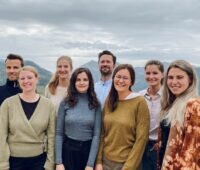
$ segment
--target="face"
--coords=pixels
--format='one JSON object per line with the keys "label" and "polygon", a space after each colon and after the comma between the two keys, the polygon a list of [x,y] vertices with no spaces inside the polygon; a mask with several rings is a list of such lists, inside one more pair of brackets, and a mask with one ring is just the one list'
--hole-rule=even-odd
{"label": "face", "polygon": [[149,86],[159,86],[161,85],[161,81],[164,75],[163,74],[159,69],[157,65],[148,65],[145,70],[145,79]]}
{"label": "face", "polygon": [[21,61],[17,59],[11,59],[13,60],[7,59],[5,64],[6,66],[6,70],[7,78],[11,81],[17,80],[18,78],[19,69],[21,68]]}
{"label": "face", "polygon": [[80,73],[79,73],[76,79],[76,83],[75,84],[76,90],[80,93],[86,93],[89,87],[89,80],[87,74],[84,72]]}
{"label": "face", "polygon": [[168,73],[167,78],[167,85],[170,90],[175,96],[179,96],[180,95],[187,90],[188,86],[189,88],[190,81],[189,77],[186,72],[178,68],[171,68]]}
{"label": "face", "polygon": [[69,78],[69,76],[71,72],[71,67],[69,63],[66,59],[62,59],[58,61],[57,68],[57,75],[60,77],[58,78],[65,79]]}
{"label": "face", "polygon": [[114,68],[114,66],[113,59],[111,55],[109,55],[105,54],[101,56],[99,62],[99,69],[102,75],[111,75]]}
{"label": "face", "polygon": [[114,78],[114,86],[117,92],[125,92],[125,93],[130,91],[129,88],[131,85],[131,77],[129,71],[126,69],[123,69],[119,70],[116,74]]}
{"label": "face", "polygon": [[33,72],[29,71],[20,71],[19,76],[19,84],[23,92],[29,92],[34,91],[36,90],[36,86],[38,81],[38,79]]}

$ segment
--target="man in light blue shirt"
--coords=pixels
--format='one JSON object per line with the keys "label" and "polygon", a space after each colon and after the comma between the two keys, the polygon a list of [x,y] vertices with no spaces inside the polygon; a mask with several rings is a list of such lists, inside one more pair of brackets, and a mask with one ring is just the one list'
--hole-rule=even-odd
{"label": "man in light blue shirt", "polygon": [[107,50],[103,50],[105,51],[100,52],[98,56],[98,60],[99,70],[101,74],[100,82],[99,80],[96,84],[95,82],[95,91],[99,100],[101,104],[102,109],[103,108],[105,101],[109,93],[112,83],[112,73],[114,69],[116,62],[116,56],[114,54]]}

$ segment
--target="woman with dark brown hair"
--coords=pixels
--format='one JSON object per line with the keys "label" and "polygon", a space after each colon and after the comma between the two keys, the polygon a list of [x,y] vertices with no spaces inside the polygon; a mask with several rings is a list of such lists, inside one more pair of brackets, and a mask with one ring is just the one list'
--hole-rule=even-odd
{"label": "woman with dark brown hair", "polygon": [[140,94],[132,91],[131,88],[134,84],[135,80],[135,72],[133,68],[130,64],[120,64],[114,71],[112,78],[113,82],[112,83],[110,92],[105,104],[103,111],[101,138],[100,146],[97,161],[96,170],[137,170],[141,161],[145,146],[148,139],[149,127],[149,113],[147,105],[145,100],[143,96],[140,96]]}
{"label": "woman with dark brown hair", "polygon": [[71,77],[67,96],[61,104],[59,108],[57,120],[56,135],[56,170],[93,170],[93,168],[97,153],[98,149],[100,135],[101,117],[101,108],[98,100],[94,91],[94,84],[91,72],[86,68],[77,68],[73,73]]}

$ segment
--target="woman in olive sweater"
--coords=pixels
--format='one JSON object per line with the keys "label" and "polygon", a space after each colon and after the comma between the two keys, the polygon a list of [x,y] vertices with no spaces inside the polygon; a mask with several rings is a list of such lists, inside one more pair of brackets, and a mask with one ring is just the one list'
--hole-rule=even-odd
{"label": "woman in olive sweater", "polygon": [[145,147],[146,143],[148,140],[149,125],[150,121],[148,108],[144,97],[132,91],[131,88],[134,83],[135,79],[135,74],[134,70],[132,66],[128,64],[122,64],[117,67],[114,71],[112,78],[113,81],[109,95],[104,107],[103,114],[103,120],[100,146],[97,161],[96,170],[137,170],[139,166]]}
{"label": "woman in olive sweater", "polygon": [[0,170],[42,170],[44,169],[49,170],[54,170],[54,149],[55,127],[55,110],[49,99],[43,97],[36,93],[36,87],[38,80],[38,75],[37,70],[33,67],[29,66],[25,66],[20,70],[19,75],[19,84],[22,89],[22,93],[16,95],[6,99],[3,103],[0,109]]}

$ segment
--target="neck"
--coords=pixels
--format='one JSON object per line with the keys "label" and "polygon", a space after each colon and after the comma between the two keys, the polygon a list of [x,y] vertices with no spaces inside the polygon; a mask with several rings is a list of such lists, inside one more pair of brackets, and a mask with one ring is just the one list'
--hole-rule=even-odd
{"label": "neck", "polygon": [[158,86],[150,86],[148,89],[148,93],[153,96],[157,94],[161,87],[161,85],[156,85]]}
{"label": "neck", "polygon": [[59,84],[58,85],[63,87],[67,87],[69,83],[69,80],[67,79],[59,79]]}
{"label": "neck", "polygon": [[118,92],[118,96],[119,100],[123,100],[131,93],[133,92],[130,91],[126,91],[128,92]]}
{"label": "neck", "polygon": [[29,92],[22,92],[20,95],[21,98],[25,101],[30,102],[34,102],[38,100],[39,96],[40,95],[35,92],[31,92],[33,91]]}
{"label": "neck", "polygon": [[107,76],[103,75],[102,74],[101,79],[102,81],[106,81],[111,79],[111,75],[105,75]]}

